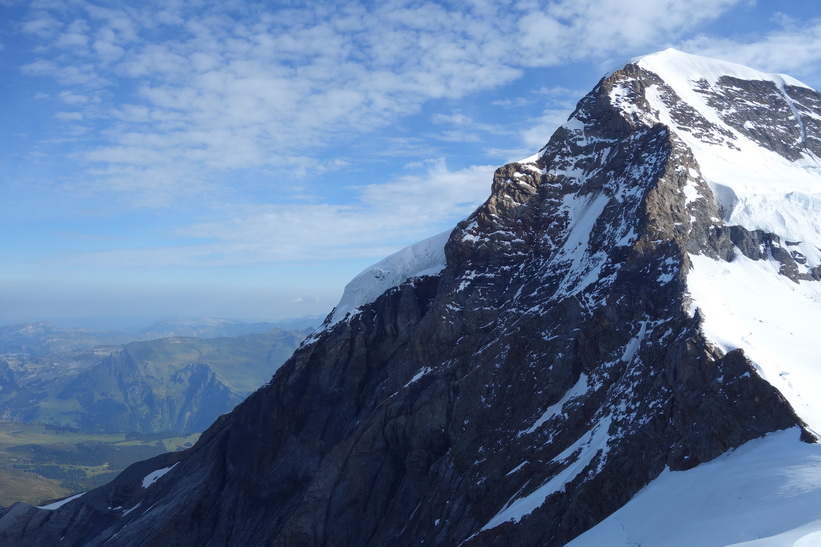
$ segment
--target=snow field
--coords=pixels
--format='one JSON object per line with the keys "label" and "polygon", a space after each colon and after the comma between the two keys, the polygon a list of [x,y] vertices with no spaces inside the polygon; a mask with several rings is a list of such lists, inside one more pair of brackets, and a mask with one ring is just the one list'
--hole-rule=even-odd
{"label": "snow field", "polygon": [[569,543],[567,547],[619,547],[623,546],[710,547],[733,545],[773,547],[821,545],[821,445],[800,442],[798,428],[773,433],[761,439],[754,440],[714,460],[686,471],[673,472],[666,470],[624,506],[593,528]]}

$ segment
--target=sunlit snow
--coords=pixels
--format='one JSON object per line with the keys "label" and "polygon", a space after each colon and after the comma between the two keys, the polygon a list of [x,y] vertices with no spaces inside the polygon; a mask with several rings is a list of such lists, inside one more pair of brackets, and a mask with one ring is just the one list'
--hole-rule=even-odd
{"label": "sunlit snow", "polygon": [[[694,83],[703,79],[713,86],[723,74],[743,79],[770,81],[783,91],[784,84],[807,87],[802,83],[787,76],[759,72],[743,66],[668,50],[637,59],[638,65],[657,74],[688,104],[706,119],[734,135],[733,147],[707,142],[686,128],[677,125],[661,97],[661,91],[654,86],[646,91],[651,109],[658,111],[658,120],[669,126],[693,150],[704,177],[710,185],[724,211],[724,219],[727,224],[774,233],[786,240],[797,242],[796,249],[806,256],[810,265],[815,266],[821,263],[821,160],[805,150],[802,159],[793,161],[760,146],[724,123],[705,97],[694,90]],[[801,125],[800,117],[794,107],[795,123]],[[784,94],[786,102],[792,106],[792,101]]]}
{"label": "sunlit snow", "polygon": [[817,432],[821,432],[821,348],[818,326],[821,315],[821,283],[816,281],[804,281],[796,283],[778,273],[780,263],[773,261],[753,261],[738,253],[732,262],[714,260],[704,256],[691,256],[693,268],[688,276],[688,288],[692,296],[694,309],[699,308],[704,318],[704,334],[725,352],[741,347],[757,367],[762,376],[781,391],[799,415]]}
{"label": "sunlit snow", "polygon": [[[795,123],[803,127],[800,115],[785,91],[785,85],[807,87],[788,76],[762,73],[746,67],[670,50],[636,59],[640,66],[657,74],[688,104],[709,121],[734,135],[732,146],[705,140],[687,128],[676,125],[663,99],[661,90],[654,86],[646,91],[651,109],[657,111],[659,120],[669,126],[693,150],[702,174],[711,187],[722,209],[725,224],[777,234],[790,251],[800,253],[806,259],[799,269],[804,273],[821,263],[821,161],[805,149],[800,160],[793,161],[762,147],[723,122],[704,95],[693,89],[699,80],[714,87],[722,76],[773,82],[792,110]],[[821,356],[816,323],[821,315],[821,283],[814,281],[795,282],[779,274],[780,263],[772,260],[750,261],[738,251],[730,263],[701,256],[691,256],[693,267],[688,276],[688,288],[693,299],[693,310],[699,308],[705,320],[704,333],[725,352],[741,347],[766,379],[780,390],[803,419],[816,431],[821,431]]]}
{"label": "sunlit snow", "polygon": [[398,286],[408,279],[425,275],[435,275],[445,267],[444,247],[452,230],[448,230],[398,251],[363,271],[347,284],[340,301],[332,313],[331,324],[335,324],[360,307],[371,302],[388,289]]}
{"label": "sunlit snow", "polygon": [[577,294],[599,278],[600,270],[607,257],[603,253],[591,256],[588,252],[589,240],[593,227],[609,201],[609,197],[603,192],[592,197],[588,196],[565,196],[562,207],[566,210],[570,223],[567,228],[567,238],[563,246],[557,254],[556,262],[568,262],[570,265],[556,293],[558,297],[573,294]]}
{"label": "sunlit snow", "polygon": [[596,526],[569,543],[567,547],[624,547],[637,545],[675,547],[714,547],[732,545],[770,547],[821,545],[821,445],[800,442],[798,429],[789,429],[752,441],[712,461],[686,471],[673,472],[666,470],[625,505]]}

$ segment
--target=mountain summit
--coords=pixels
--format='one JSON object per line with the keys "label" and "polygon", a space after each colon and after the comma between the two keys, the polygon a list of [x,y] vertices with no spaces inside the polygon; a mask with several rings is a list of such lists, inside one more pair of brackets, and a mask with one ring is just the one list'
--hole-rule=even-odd
{"label": "mountain summit", "polygon": [[[764,461],[757,477],[821,457],[815,443],[821,424],[814,318],[821,316],[821,95],[793,79],[669,50],[637,59],[602,79],[535,157],[497,169],[489,199],[451,232],[415,245],[366,270],[349,285],[340,305],[265,386],[212,426],[192,449],[135,464],[109,485],[48,509],[15,504],[0,517],[0,536],[6,543],[80,545],[257,545],[559,545],[607,537],[607,544],[652,543],[655,531],[634,523],[639,490],[655,503],[641,510],[672,513],[684,491],[697,507],[701,498],[683,486],[665,490],[680,477],[705,477],[721,463]],[[688,524],[709,535],[689,544],[723,544],[747,541],[811,523],[820,516],[796,510],[789,520],[778,514],[709,527]],[[800,491],[820,497],[821,480]],[[799,453],[803,460],[777,458]]]}

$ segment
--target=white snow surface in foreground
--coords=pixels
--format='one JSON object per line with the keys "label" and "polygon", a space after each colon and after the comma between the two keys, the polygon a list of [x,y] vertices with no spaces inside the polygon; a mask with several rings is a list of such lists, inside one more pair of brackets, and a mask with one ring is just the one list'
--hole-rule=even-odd
{"label": "white snow surface in foreground", "polygon": [[52,503],[47,505],[38,507],[40,509],[52,511],[57,509],[61,507],[67,503],[84,495],[86,493],[83,492]]}
{"label": "white snow surface in foreground", "polygon": [[363,271],[346,285],[341,300],[332,312],[330,325],[335,324],[360,307],[373,301],[388,289],[398,286],[410,278],[438,274],[446,265],[444,248],[452,231],[451,229],[407,247],[389,256]]}
{"label": "white snow surface in foreground", "polygon": [[714,460],[686,471],[674,472],[666,470],[621,508],[593,528],[569,543],[568,547],[632,546],[701,547],[736,545],[772,547],[821,545],[821,445],[799,442],[799,430],[792,428],[752,441]]}
{"label": "white snow surface in foreground", "polygon": [[172,470],[177,464],[177,462],[171,466],[154,471],[150,473],[143,479],[142,483],[142,487],[145,489],[152,485],[158,480]]}

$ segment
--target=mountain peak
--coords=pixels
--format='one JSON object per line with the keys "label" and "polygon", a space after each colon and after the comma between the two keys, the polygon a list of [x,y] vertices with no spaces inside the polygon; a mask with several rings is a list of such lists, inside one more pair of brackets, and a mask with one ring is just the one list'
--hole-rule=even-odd
{"label": "mountain peak", "polygon": [[[818,216],[821,167],[821,123],[816,113],[821,106],[821,96],[800,82],[787,76],[768,74],[735,64],[670,49],[636,59],[630,64],[646,72],[639,75],[616,72],[608,80],[610,101],[628,118],[647,126],[660,123],[669,128],[694,154],[699,170],[711,189],[726,223],[774,233],[787,240],[803,242],[799,251],[809,257],[813,267],[821,263],[821,235],[817,221]],[[695,198],[695,188],[687,190]]]}
{"label": "mountain peak", "polygon": [[656,73],[669,83],[676,80],[685,79],[691,81],[705,80],[713,85],[720,77],[727,76],[745,80],[763,80],[775,82],[782,86],[787,85],[803,87],[811,90],[809,86],[790,76],[782,74],[772,74],[759,71],[740,64],[694,54],[687,53],[674,48],[670,48],[631,59],[630,63]]}

